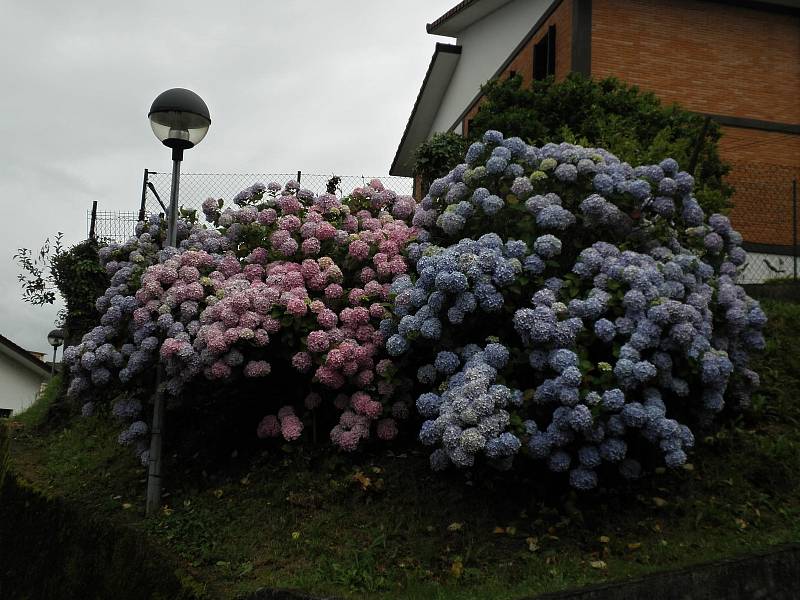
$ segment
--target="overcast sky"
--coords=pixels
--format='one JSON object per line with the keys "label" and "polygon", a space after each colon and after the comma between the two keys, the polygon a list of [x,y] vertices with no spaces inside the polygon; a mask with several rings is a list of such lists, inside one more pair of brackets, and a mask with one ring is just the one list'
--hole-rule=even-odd
{"label": "overcast sky", "polygon": [[45,238],[62,230],[69,245],[86,238],[86,213],[95,199],[104,210],[137,210],[143,170],[169,171],[169,151],[155,140],[145,116],[154,97],[170,87],[188,87],[203,97],[210,109],[213,125],[202,144],[185,154],[184,172],[293,172],[386,175],[437,40],[425,32],[425,26],[456,4],[456,0],[227,1],[113,2],[104,1],[0,0],[0,79],[3,90],[0,96],[0,301],[0,333],[28,349],[50,352],[45,335],[54,325],[57,307],[33,307],[22,302],[13,255],[19,247],[37,249]]}

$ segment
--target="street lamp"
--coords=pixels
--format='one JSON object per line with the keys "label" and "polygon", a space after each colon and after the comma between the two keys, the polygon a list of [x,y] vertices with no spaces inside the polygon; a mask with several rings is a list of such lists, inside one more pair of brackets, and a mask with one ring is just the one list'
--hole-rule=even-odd
{"label": "street lamp", "polygon": [[[180,169],[184,150],[191,148],[200,143],[206,135],[211,123],[208,107],[202,99],[192,91],[182,88],[173,88],[162,93],[155,99],[148,114],[149,121],[154,134],[164,145],[172,149],[173,169],[170,202],[168,214],[167,246],[177,247],[177,221]],[[164,415],[164,402],[163,391],[157,387],[154,402],[154,406],[149,457],[149,468],[146,507],[147,515],[155,514],[160,505],[161,488],[162,442]]]}
{"label": "street lamp", "polygon": [[62,329],[55,329],[50,331],[47,337],[49,343],[53,348],[53,359],[51,367],[51,379],[55,374],[55,369],[56,357],[57,349],[63,344],[64,340],[64,334]]}
{"label": "street lamp", "polygon": [[192,91],[182,88],[173,88],[162,93],[155,99],[148,114],[152,130],[157,138],[166,146],[172,149],[173,170],[170,203],[168,218],[168,229],[167,246],[177,246],[177,217],[180,168],[184,150],[191,148],[200,143],[207,133],[211,122],[208,108],[203,100]]}

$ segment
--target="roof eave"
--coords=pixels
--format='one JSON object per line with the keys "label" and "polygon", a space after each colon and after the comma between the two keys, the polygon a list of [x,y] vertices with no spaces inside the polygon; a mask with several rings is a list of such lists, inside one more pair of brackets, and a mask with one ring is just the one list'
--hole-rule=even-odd
{"label": "roof eave", "polygon": [[[437,43],[435,49],[405,128],[389,171],[390,175],[413,176],[413,165],[410,164],[411,154],[418,144],[426,139],[435,114],[431,115],[430,110],[424,115],[427,120],[431,121],[426,128],[420,120],[422,111],[431,107],[438,107],[457,63],[458,57],[461,52],[461,46]],[[436,82],[436,99],[430,95]],[[442,61],[448,57],[456,60]],[[423,139],[419,139],[421,134]],[[423,129],[424,133],[420,134]]]}
{"label": "roof eave", "polygon": [[433,22],[426,25],[426,30],[428,34],[452,37],[457,37],[464,30],[479,20],[511,1],[512,0],[464,0],[437,19]]}

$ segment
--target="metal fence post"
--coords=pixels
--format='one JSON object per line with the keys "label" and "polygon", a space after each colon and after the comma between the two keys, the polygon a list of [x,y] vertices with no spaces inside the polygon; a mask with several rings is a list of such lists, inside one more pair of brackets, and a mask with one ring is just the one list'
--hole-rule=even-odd
{"label": "metal fence post", "polygon": [[139,213],[138,218],[139,221],[143,221],[145,218],[146,194],[147,186],[149,175],[148,169],[144,169],[143,183],[142,186],[141,201]]}
{"label": "metal fence post", "polygon": [[93,206],[92,206],[90,226],[89,235],[89,240],[94,240],[96,237],[96,230],[97,210],[97,206],[98,202],[93,200]]}
{"label": "metal fence post", "polygon": [[793,278],[796,283],[798,276],[798,232],[797,209],[797,179],[795,178],[792,182],[792,224],[793,232],[792,236],[793,242],[792,254],[793,258]]}
{"label": "metal fence post", "polygon": [[302,174],[300,170],[298,170],[297,173],[297,183],[299,184],[301,180],[301,176]]}

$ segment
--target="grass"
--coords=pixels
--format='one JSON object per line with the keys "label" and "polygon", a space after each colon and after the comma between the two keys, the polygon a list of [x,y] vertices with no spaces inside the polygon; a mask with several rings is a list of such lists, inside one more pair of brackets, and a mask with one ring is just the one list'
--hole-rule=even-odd
{"label": "grass", "polygon": [[252,457],[231,456],[213,466],[197,459],[168,457],[168,494],[162,513],[152,520],[142,519],[145,472],[116,441],[117,429],[98,418],[82,419],[61,430],[39,434],[19,419],[13,432],[12,467],[47,492],[61,494],[93,511],[139,530],[147,539],[177,556],[188,579],[212,598],[230,598],[263,586],[287,587],[354,598],[513,598],[635,576],[762,549],[800,539],[800,403],[795,392],[800,388],[800,355],[796,352],[800,318],[800,305],[764,301],[769,316],[768,347],[755,364],[763,383],[748,414],[699,440],[690,467],[673,472],[659,471],[644,481],[582,497],[553,485],[538,472],[516,481],[490,473],[432,475],[425,454],[410,449],[351,457],[324,454],[307,447],[275,449]]}
{"label": "grass", "polygon": [[39,427],[44,423],[50,407],[61,391],[61,375],[55,375],[47,384],[45,388],[31,405],[14,417],[14,421],[29,429],[35,429]]}

